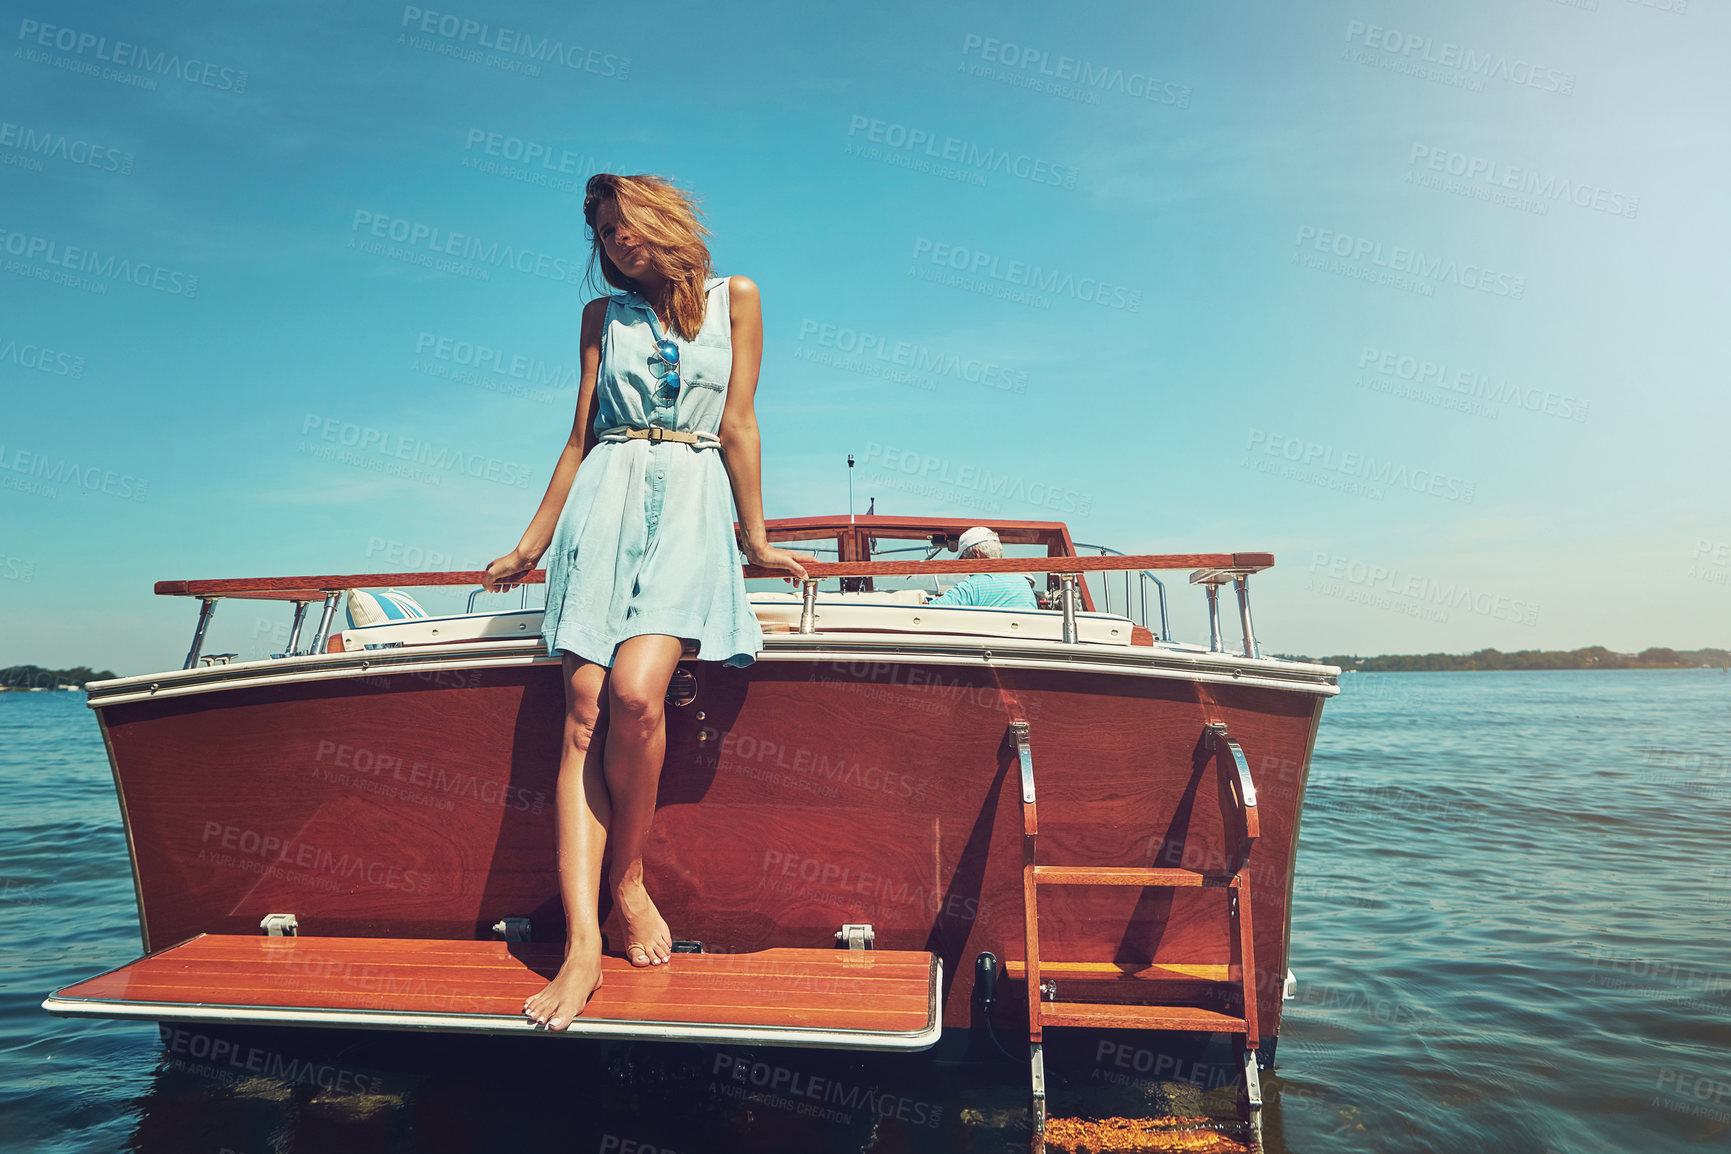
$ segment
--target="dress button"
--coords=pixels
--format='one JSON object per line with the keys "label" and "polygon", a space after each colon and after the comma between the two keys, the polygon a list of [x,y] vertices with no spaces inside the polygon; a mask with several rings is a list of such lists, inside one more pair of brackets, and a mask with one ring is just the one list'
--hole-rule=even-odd
{"label": "dress button", "polygon": [[665,473],[663,472],[657,472],[657,479],[665,479]]}

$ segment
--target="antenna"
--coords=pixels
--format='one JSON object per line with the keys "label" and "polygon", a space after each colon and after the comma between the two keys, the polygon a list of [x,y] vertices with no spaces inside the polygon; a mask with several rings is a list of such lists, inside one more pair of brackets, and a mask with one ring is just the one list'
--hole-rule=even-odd
{"label": "antenna", "polygon": [[849,493],[849,513],[850,525],[854,523],[853,471],[855,464],[854,456],[850,452],[847,456]]}

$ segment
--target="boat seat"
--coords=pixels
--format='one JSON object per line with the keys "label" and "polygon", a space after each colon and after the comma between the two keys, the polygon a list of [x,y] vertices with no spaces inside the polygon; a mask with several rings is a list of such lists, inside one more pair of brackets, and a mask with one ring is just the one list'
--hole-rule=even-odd
{"label": "boat seat", "polygon": [[483,613],[414,618],[350,627],[331,634],[327,647],[329,652],[350,652],[382,646],[447,644],[457,642],[515,640],[540,637],[542,630],[543,609],[536,608]]}
{"label": "boat seat", "polygon": [[[869,595],[838,595],[820,592],[816,597],[814,625],[817,633],[891,633],[1018,638],[1059,642],[1063,636],[1063,614],[1057,610],[872,602]],[[1138,627],[1127,617],[1107,613],[1083,611],[1076,614],[1078,640],[1097,644],[1130,646]],[[798,597],[780,593],[750,594],[751,606],[765,631],[786,632],[797,628],[802,610]]]}
{"label": "boat seat", "polygon": [[[431,1030],[461,1033],[549,1033],[522,1015],[522,1002],[555,975],[564,953],[561,943],[203,934],[55,992],[42,1005],[57,1015],[240,1024]],[[620,958],[603,957],[603,984],[568,1029],[552,1033],[569,1036],[902,1051],[927,1049],[940,1037],[941,963],[929,952],[838,949],[774,949],[744,954],[676,953],[665,966],[637,968]]]}

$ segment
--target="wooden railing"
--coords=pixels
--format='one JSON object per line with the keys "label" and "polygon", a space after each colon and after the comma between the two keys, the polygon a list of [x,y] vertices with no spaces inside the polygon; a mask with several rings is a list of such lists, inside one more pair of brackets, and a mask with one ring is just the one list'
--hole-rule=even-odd
{"label": "wooden railing", "polygon": [[[835,577],[880,577],[989,572],[1034,572],[1054,574],[1143,569],[1160,570],[1192,569],[1255,573],[1274,566],[1272,553],[1246,553],[1187,554],[853,562],[823,562],[804,566],[810,578],[819,580]],[[291,601],[316,601],[335,591],[392,587],[463,586],[482,584],[486,571],[451,571],[158,581],[153,588],[156,594],[211,598],[230,597]],[[746,578],[788,577],[786,571],[746,565],[742,571]],[[543,583],[546,571],[538,568],[508,586]]]}
{"label": "wooden railing", "polygon": [[[1191,581],[1208,586],[1212,648],[1220,649],[1217,595],[1218,584],[1231,579],[1237,586],[1244,629],[1246,657],[1258,656],[1250,620],[1246,586],[1248,575],[1273,567],[1274,557],[1266,553],[1208,553],[1196,554],[953,559],[921,561],[823,562],[806,565],[799,633],[814,632],[817,584],[827,578],[886,577],[985,572],[1032,572],[1058,575],[1065,642],[1077,641],[1078,588],[1082,573],[1120,570],[1193,570]],[[196,666],[217,600],[227,598],[287,601],[295,604],[287,653],[296,655],[308,605],[322,601],[323,608],[306,653],[316,652],[325,642],[341,595],[345,590],[395,587],[480,586],[486,571],[449,571],[158,581],[154,593],[200,598],[200,613],[184,668]],[[785,571],[746,564],[742,573],[748,578],[789,577]],[[537,569],[500,590],[546,582],[545,570]]]}

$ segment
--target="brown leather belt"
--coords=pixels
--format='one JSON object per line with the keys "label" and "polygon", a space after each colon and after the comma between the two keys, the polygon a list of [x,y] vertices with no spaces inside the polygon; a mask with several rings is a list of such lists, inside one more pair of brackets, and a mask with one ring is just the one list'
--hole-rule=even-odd
{"label": "brown leather belt", "polygon": [[653,443],[664,441],[672,441],[699,446],[719,445],[719,438],[707,433],[693,433],[656,427],[639,428],[635,427],[616,427],[601,432],[599,436],[605,439],[645,439]]}

